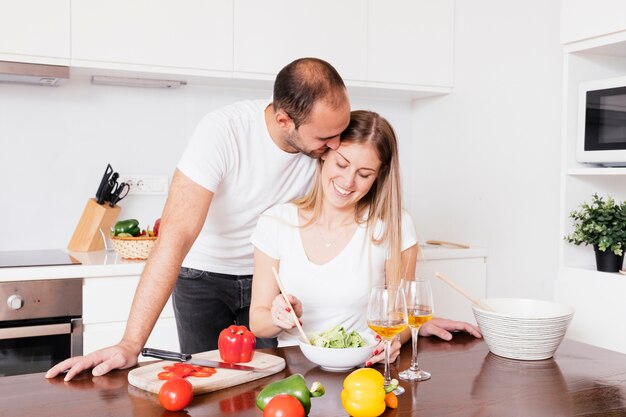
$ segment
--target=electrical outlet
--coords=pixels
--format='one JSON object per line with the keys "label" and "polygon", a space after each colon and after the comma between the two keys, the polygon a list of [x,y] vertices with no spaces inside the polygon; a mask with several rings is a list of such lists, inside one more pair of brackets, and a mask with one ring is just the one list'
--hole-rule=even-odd
{"label": "electrical outlet", "polygon": [[166,195],[168,190],[168,177],[163,175],[149,175],[137,174],[135,175],[121,175],[118,181],[119,183],[124,182],[130,186],[129,191],[129,195]]}

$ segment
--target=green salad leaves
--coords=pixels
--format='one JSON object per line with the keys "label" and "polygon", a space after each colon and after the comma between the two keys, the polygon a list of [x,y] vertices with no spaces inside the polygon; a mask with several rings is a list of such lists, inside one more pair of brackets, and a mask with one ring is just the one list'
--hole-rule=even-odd
{"label": "green salad leaves", "polygon": [[366,344],[362,337],[357,331],[353,331],[348,334],[343,327],[344,326],[337,325],[323,332],[315,332],[311,334],[310,339],[311,344],[318,347],[331,348],[353,348],[365,346]]}

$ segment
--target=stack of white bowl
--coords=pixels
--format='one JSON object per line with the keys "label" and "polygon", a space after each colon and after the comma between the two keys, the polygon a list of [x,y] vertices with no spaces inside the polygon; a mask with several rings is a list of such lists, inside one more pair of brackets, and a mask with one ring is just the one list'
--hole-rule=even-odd
{"label": "stack of white bowl", "polygon": [[509,298],[490,298],[482,301],[495,310],[494,312],[484,310],[475,305],[472,306],[473,312],[486,343],[492,353],[507,358],[523,360],[539,360],[551,358],[562,340],[574,313],[574,308],[562,304],[540,300]]}

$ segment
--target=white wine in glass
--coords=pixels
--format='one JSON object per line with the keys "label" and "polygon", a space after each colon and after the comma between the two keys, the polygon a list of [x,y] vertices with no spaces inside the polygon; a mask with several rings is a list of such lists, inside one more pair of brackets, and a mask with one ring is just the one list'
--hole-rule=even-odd
{"label": "white wine in glass", "polygon": [[[407,311],[405,297],[402,288],[395,286],[382,285],[384,286],[376,286],[371,289],[368,307],[367,316],[368,326],[379,335],[383,339],[385,346],[385,362],[384,373],[385,387],[391,383],[389,358],[392,339],[406,328],[408,324],[407,317]],[[405,391],[399,387],[394,390],[395,394],[400,394]]]}
{"label": "white wine in glass", "polygon": [[404,291],[406,298],[408,317],[408,323],[411,329],[412,339],[412,358],[410,368],[399,373],[399,378],[406,380],[422,381],[427,380],[432,376],[429,372],[420,369],[417,359],[417,352],[419,329],[423,324],[432,319],[434,306],[431,286],[429,281],[420,279],[410,280],[403,279],[401,282],[401,287]]}

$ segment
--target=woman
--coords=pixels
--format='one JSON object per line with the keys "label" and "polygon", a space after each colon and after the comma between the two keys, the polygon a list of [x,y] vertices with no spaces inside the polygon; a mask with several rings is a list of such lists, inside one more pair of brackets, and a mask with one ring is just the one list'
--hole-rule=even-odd
{"label": "woman", "polygon": [[[343,132],[340,148],[328,150],[319,161],[312,188],[306,196],[291,203],[272,207],[261,216],[251,240],[255,247],[250,322],[251,330],[259,337],[278,337],[279,346],[295,345],[299,336],[288,308],[273,277],[272,266],[278,270],[290,301],[306,332],[322,331],[341,323],[347,331],[367,332],[366,311],[370,289],[373,285],[398,284],[402,277],[414,277],[418,248],[414,227],[409,215],[402,210],[397,145],[393,129],[384,118],[371,111],[352,111],[349,127]],[[450,330],[465,330],[481,335],[476,329],[464,323],[445,321],[442,325]],[[366,365],[384,360],[382,341],[374,349]],[[390,356],[393,361],[400,350],[400,341],[394,340]],[[425,334],[438,334],[448,340],[449,333],[441,328]],[[401,333],[401,342],[410,339],[410,330]]]}

